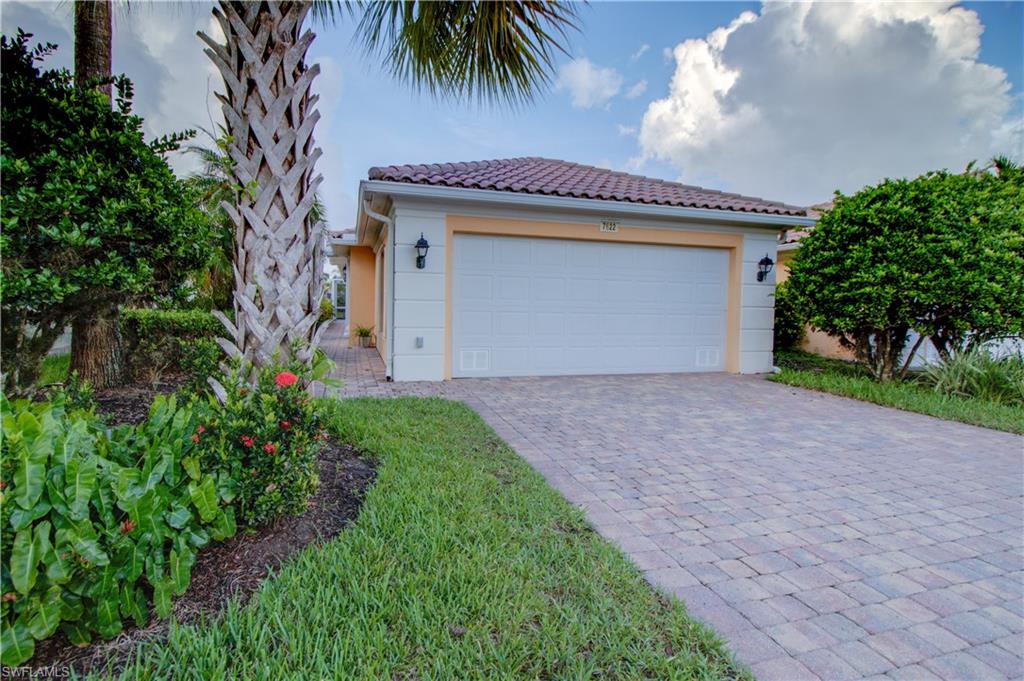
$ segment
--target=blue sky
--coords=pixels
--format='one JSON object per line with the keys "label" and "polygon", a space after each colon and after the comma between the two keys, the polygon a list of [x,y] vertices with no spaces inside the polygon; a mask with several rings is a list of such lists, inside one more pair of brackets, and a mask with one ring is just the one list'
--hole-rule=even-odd
{"label": "blue sky", "polygon": [[[317,136],[326,153],[319,167],[326,180],[323,192],[332,229],[348,228],[354,219],[357,185],[371,165],[455,161],[531,155],[554,157],[803,204],[827,199],[834,188],[849,192],[887,176],[913,175],[938,166],[958,169],[969,160],[1002,152],[1020,157],[1024,112],[1024,4],[1016,2],[789,5],[763,6],[759,3],[595,3],[581,8],[580,29],[557,57],[553,88],[531,104],[512,109],[469,102],[438,101],[394,81],[352,44],[350,24],[319,28],[309,57],[321,63],[322,120]],[[136,81],[137,107],[153,133],[216,123],[220,115],[208,101],[209,90],[220,87],[193,32],[209,25],[209,3],[153,5],[135,2],[116,18],[114,66]],[[10,1],[0,7],[3,32],[10,33],[19,25],[63,46],[55,64],[71,63],[70,6]],[[187,173],[191,161],[177,158],[175,168]]]}

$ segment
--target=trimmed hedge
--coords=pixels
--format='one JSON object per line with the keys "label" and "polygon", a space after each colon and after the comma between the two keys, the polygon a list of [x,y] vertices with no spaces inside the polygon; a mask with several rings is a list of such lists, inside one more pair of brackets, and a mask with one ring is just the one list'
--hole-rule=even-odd
{"label": "trimmed hedge", "polygon": [[783,282],[776,287],[775,294],[774,319],[774,347],[776,351],[783,350],[790,350],[798,348],[805,335],[805,325],[795,309],[789,289],[788,282]]}
{"label": "trimmed hedge", "polygon": [[225,332],[223,326],[210,312],[195,310],[124,309],[121,313],[121,323],[125,344],[127,368],[133,377],[153,378],[167,370],[183,371],[189,375],[189,385],[197,388],[205,385],[206,377],[214,372],[223,354],[214,339]]}

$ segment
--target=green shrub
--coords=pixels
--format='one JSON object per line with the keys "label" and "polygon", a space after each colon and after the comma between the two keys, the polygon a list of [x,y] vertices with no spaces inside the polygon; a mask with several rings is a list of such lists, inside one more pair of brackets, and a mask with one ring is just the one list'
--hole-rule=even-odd
{"label": "green shrub", "polygon": [[225,379],[224,388],[226,393],[223,406],[211,397],[204,421],[205,431],[201,444],[203,465],[221,472],[223,478],[229,480],[241,520],[245,525],[254,526],[269,522],[283,515],[302,513],[319,485],[317,461],[323,438],[320,419],[306,389],[311,381],[321,379],[333,364],[320,352],[311,368],[295,362],[289,366],[273,365],[260,370],[254,382],[238,369]]}
{"label": "green shrub", "polygon": [[132,376],[148,379],[154,378],[168,369],[181,370],[188,374],[190,387],[205,385],[206,378],[213,372],[221,355],[213,352],[217,347],[213,339],[224,332],[223,326],[211,313],[199,310],[125,309],[121,315],[128,368]]}
{"label": "green shrub", "polygon": [[805,324],[793,304],[787,283],[783,282],[776,287],[775,294],[774,317],[774,350],[791,350],[797,348],[803,339],[805,332]]}
{"label": "green shrub", "polygon": [[223,539],[235,533],[234,509],[223,505],[231,499],[228,481],[201,468],[196,445],[202,436],[192,406],[178,407],[174,398],[157,398],[146,422],[138,426],[123,426],[109,432],[88,412],[68,410],[61,397],[50,403],[10,402],[0,396],[3,430],[0,511],[2,527],[2,663],[14,666],[33,656],[35,641],[50,637],[59,627],[74,644],[87,644],[94,632],[107,639],[118,634],[129,617],[143,627],[149,616],[150,593],[156,614],[168,617],[173,596],[182,594],[188,586],[196,552],[212,539]]}
{"label": "green shrub", "polygon": [[1024,405],[1024,356],[1013,355],[997,358],[980,347],[968,352],[958,353],[946,361],[928,366],[920,379],[939,393],[964,397],[974,397],[994,402],[1013,405]]}
{"label": "green shrub", "polygon": [[335,313],[333,304],[330,298],[325,296],[320,300],[320,310],[319,321],[322,323],[330,321],[334,319]]}
{"label": "green shrub", "polygon": [[204,392],[208,389],[207,377],[218,375],[220,362],[224,359],[224,352],[212,338],[190,340],[189,342],[180,341],[180,359],[177,367],[188,377],[181,388],[182,394],[192,394]]}

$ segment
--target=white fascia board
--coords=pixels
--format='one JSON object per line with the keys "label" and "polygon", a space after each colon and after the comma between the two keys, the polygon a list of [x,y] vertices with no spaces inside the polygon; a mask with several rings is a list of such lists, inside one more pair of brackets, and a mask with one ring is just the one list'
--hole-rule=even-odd
{"label": "white fascia board", "polygon": [[777,247],[777,251],[781,252],[790,251],[796,250],[800,248],[800,241],[790,242],[781,244]]}
{"label": "white fascia board", "polygon": [[[808,217],[680,207],[595,199],[588,199],[466,188],[447,187],[396,182],[364,180],[360,182],[360,207],[365,194],[382,194],[428,199],[580,211],[602,214],[639,215],[664,218],[675,218],[695,221],[746,224],[775,228],[782,226],[813,226],[816,222],[815,218]],[[357,224],[361,230],[364,218],[361,208]]]}

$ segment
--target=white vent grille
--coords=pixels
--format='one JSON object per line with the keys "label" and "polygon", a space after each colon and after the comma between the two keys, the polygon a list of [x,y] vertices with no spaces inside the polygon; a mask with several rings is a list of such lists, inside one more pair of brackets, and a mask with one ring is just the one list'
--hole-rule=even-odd
{"label": "white vent grille", "polygon": [[491,353],[486,349],[463,349],[460,354],[460,368],[464,371],[487,371],[490,367],[489,359]]}

